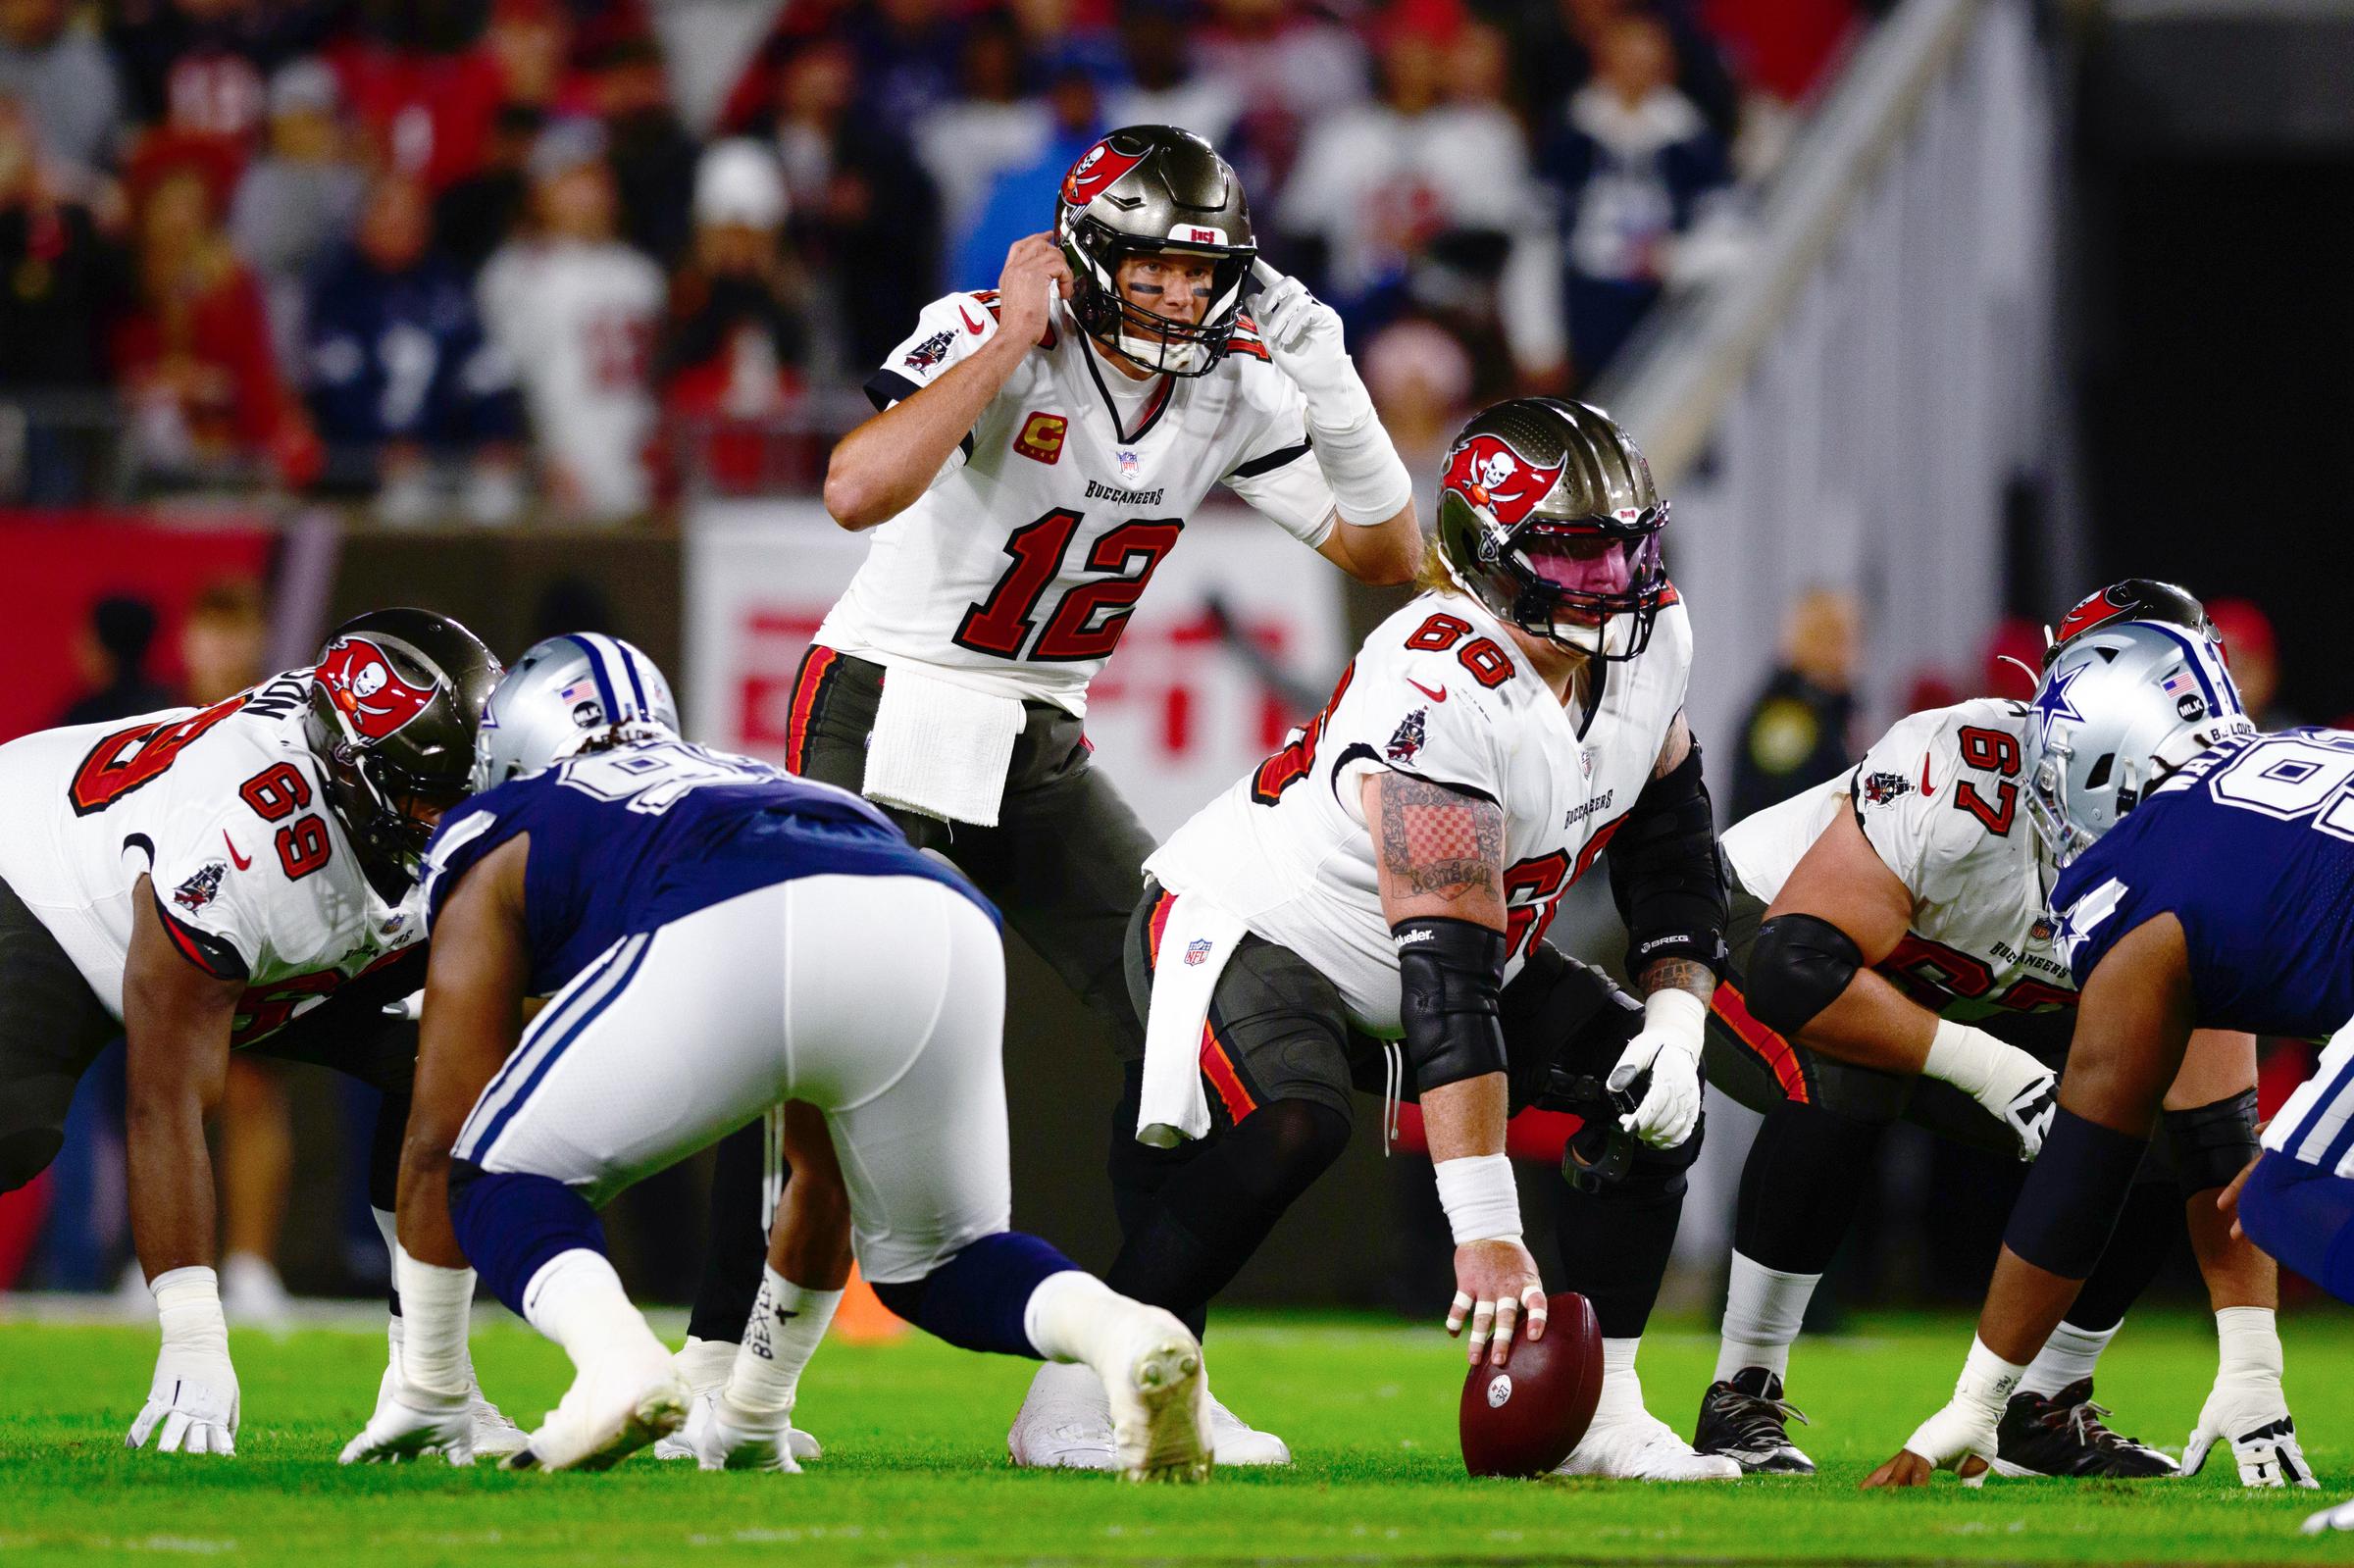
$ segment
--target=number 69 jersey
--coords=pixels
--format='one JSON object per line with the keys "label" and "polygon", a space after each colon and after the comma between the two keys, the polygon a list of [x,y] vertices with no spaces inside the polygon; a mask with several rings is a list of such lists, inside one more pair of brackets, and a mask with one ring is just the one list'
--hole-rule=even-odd
{"label": "number 69 jersey", "polygon": [[[1303,399],[1244,319],[1227,353],[1205,376],[1132,381],[1107,365],[1059,304],[1045,341],[1030,350],[916,502],[873,531],[869,556],[815,636],[818,644],[884,664],[919,664],[956,683],[1084,715],[1088,683],[1113,651],[1135,605],[1211,485],[1222,483],[1312,547],[1333,528],[1334,499],[1306,441]],[[926,308],[913,334],[865,384],[879,411],[932,384],[997,333],[997,293],[954,293]]]}
{"label": "number 69 jersey", "polygon": [[2179,769],[2061,873],[2052,897],[2062,944],[2080,984],[2119,941],[2155,917],[2172,913],[2183,929],[2199,1027],[2318,1039],[2354,1022],[2354,733],[2302,728],[2276,734],[2227,738]]}
{"label": "number 69 jersey", "polygon": [[424,938],[413,905],[388,903],[372,887],[333,813],[303,728],[312,672],[298,669],[204,709],[172,709],[125,721],[37,732],[0,748],[0,805],[10,826],[0,836],[0,875],[60,943],[105,1007],[120,1018],[137,878],[147,873],[166,934],[190,961],[217,977],[248,982],[231,1028],[232,1046],[264,1038],[357,975]]}
{"label": "number 69 jersey", "polygon": [[1591,868],[1648,783],[1685,695],[1691,656],[1689,617],[1670,589],[1644,654],[1611,668],[1599,706],[1584,732],[1492,616],[1467,596],[1425,592],[1377,628],[1342,677],[1328,707],[1286,746],[1186,823],[1146,864],[1170,892],[1203,897],[1244,922],[1254,935],[1297,951],[1337,986],[1354,1026],[1381,1038],[1401,1036],[1399,970],[1377,885],[1377,849],[1360,801],[1363,778],[1383,768],[1495,801],[1505,810],[1504,882],[1508,904],[1506,980],[1513,977],[1554,917],[1560,895]]}
{"label": "number 69 jersey", "polygon": [[1960,1022],[2074,1006],[2074,987],[2044,908],[2044,889],[2034,835],[2021,798],[2026,709],[2017,702],[1979,699],[1900,719],[1850,772],[1734,825],[1720,841],[1739,886],[1770,905],[1799,862],[1840,811],[1852,811],[1869,843],[1914,900],[1909,932],[1878,969],[1918,1003]]}

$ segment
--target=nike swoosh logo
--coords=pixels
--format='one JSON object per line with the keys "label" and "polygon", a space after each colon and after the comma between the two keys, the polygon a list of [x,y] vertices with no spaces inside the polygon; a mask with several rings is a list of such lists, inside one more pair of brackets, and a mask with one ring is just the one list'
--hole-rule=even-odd
{"label": "nike swoosh logo", "polygon": [[1933,797],[1934,791],[1931,784],[1929,775],[1929,755],[1924,752],[1920,784],[1920,790],[1924,799]]}
{"label": "nike swoosh logo", "polygon": [[249,858],[240,855],[224,829],[224,840],[228,846],[230,855],[236,868],[241,871],[249,868],[252,862]]}
{"label": "nike swoosh logo", "polygon": [[1407,677],[1408,684],[1434,702],[1445,702],[1448,694],[1445,688],[1432,689]]}
{"label": "nike swoosh logo", "polygon": [[976,335],[981,333],[984,329],[983,325],[972,318],[969,312],[959,303],[959,312],[968,330]]}

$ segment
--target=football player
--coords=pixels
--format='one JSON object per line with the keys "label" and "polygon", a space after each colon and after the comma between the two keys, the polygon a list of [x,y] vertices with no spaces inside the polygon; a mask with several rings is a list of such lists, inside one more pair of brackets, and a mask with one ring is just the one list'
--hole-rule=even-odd
{"label": "football player", "polygon": [[[2203,651],[2167,626],[2128,625],[2080,634],[2044,671],[2022,742],[2021,805],[2060,870],[2051,901],[2059,949],[2082,991],[2054,1124],[2013,1211],[1975,1340],[1951,1403],[1919,1428],[1866,1485],[1923,1485],[1936,1467],[1978,1476],[1999,1450],[1999,1424],[2022,1374],[2067,1312],[2107,1242],[2196,1030],[2325,1037],[2354,1016],[2354,856],[2347,845],[2354,736],[2322,730],[2256,735],[2206,666]],[[2256,1376],[2221,1379],[2202,1409],[2181,1468],[2196,1471],[2217,1440],[2229,1441],[2246,1484],[2316,1486],[2277,1391],[2281,1361],[2269,1303],[2218,1313],[2226,1368],[2237,1359]],[[2239,1198],[2259,1243],[2271,1233],[2261,1213],[2276,1173],[2328,1163],[2343,1151],[2327,1103],[2344,1085],[2317,1080],[2266,1131],[2266,1153]],[[2283,1245],[2284,1262],[2312,1266],[2304,1248]]]}
{"label": "football player", "polygon": [[[128,721],[40,732],[0,748],[0,791],[11,826],[0,837],[0,1191],[26,1184],[56,1156],[75,1084],[113,1035],[127,1036],[128,1194],[135,1246],[159,1312],[163,1337],[150,1391],[127,1442],[167,1451],[232,1454],[241,1407],[214,1273],[214,1183],[203,1125],[219,1098],[232,1048],[325,1064],[384,1090],[370,1171],[371,1196],[387,1239],[415,1054],[416,1028],[386,1009],[423,984],[425,935],[414,896],[421,856],[438,814],[466,794],[481,705],[500,671],[490,652],[460,624],[420,609],[368,613],[335,629],[314,668],[287,672],[203,709],[171,709]],[[475,1441],[486,1449],[518,1446],[522,1436],[481,1397],[468,1367],[465,1379]],[[395,1297],[385,1388],[397,1381],[404,1328]]]}
{"label": "football player", "polygon": [[[1733,883],[1732,943],[1737,980],[1714,997],[1706,1064],[1713,1083],[1766,1117],[1745,1163],[1717,1379],[1704,1397],[1695,1444],[1765,1473],[1811,1473],[1814,1465],[1789,1438],[1783,1378],[1807,1304],[1869,1184],[1879,1134],[1898,1117],[1997,1152],[2031,1156],[2053,1112],[2053,1070],[2064,1059],[2076,994],[2044,907],[2052,869],[2020,807],[2027,732],[2038,716],[2024,704],[1984,698],[1904,719],[1846,775],[1738,824],[1723,839]],[[2221,1322],[2244,1325],[2226,1337],[2219,1386],[2259,1386],[2280,1352],[2267,1317],[2276,1289],[2272,1265],[2217,1218],[2213,1199],[2256,1150],[2253,1039],[2221,1033],[2201,1035],[2168,1097],[2166,1152],[2141,1173],[2124,1220],[2076,1302],[2010,1397],[1995,1465],[2005,1475],[2149,1477],[2175,1473],[2171,1457],[2107,1428],[2092,1397],[2097,1359],[2180,1233],[2185,1213]],[[2199,601],[2168,584],[2129,579],[2085,599],[2061,622],[2047,664],[2090,631],[2141,622],[2184,648],[2184,698],[2223,723],[2241,710]],[[2288,1412],[2275,1377],[2268,1393],[2281,1417]]]}
{"label": "football player", "polygon": [[[1012,246],[998,288],[950,294],[932,305],[865,388],[879,412],[835,448],[823,491],[829,512],[847,530],[874,530],[871,553],[803,658],[792,698],[786,761],[792,772],[866,793],[922,847],[959,865],[1134,1057],[1142,1037],[1122,977],[1122,942],[1151,840],[1109,780],[1092,764],[1083,732],[1089,683],[1115,648],[1136,603],[1209,489],[1221,484],[1350,574],[1375,584],[1407,582],[1421,550],[1409,480],[1346,351],[1337,314],[1256,261],[1252,219],[1235,172],[1199,136],[1149,125],[1114,131],[1075,162],[1057,191],[1055,228]],[[681,1357],[692,1383],[709,1390],[723,1374],[758,1278],[760,1135],[754,1128],[722,1148],[711,1263]],[[1280,1444],[1251,1436],[1217,1409],[1223,1463],[1281,1461]],[[1134,1082],[1116,1121],[1133,1125]],[[1245,316],[1245,288],[1254,276],[1261,290]]]}
{"label": "football player", "polygon": [[[434,933],[415,1102],[400,1178],[398,1278],[414,1319],[400,1398],[344,1450],[345,1462],[434,1450],[470,1462],[463,1354],[475,1267],[499,1299],[564,1347],[579,1375],[511,1468],[603,1468],[682,1424],[692,1396],[672,1358],[629,1301],[605,1254],[595,1206],[784,1101],[793,1194],[748,1330],[717,1399],[697,1409],[696,1446],[708,1465],[793,1470],[789,1419],[800,1372],[843,1283],[851,1233],[860,1268],[893,1311],[961,1347],[1084,1362],[1113,1394],[1123,1469],[1135,1479],[1202,1480],[1208,1469],[1200,1344],[1170,1313],[1117,1296],[1038,1239],[1013,1232],[1001,1064],[1002,950],[994,911],[962,876],[914,850],[878,810],[851,793],[682,742],[667,682],[638,649],[601,635],[571,635],[537,643],[490,694],[478,757],[482,794],[450,815],[431,846],[424,900]],[[793,1226],[812,1191],[828,1192],[831,1224]],[[527,996],[552,998],[525,1030]]]}
{"label": "football player", "polygon": [[[1634,1364],[1700,1142],[1703,1025],[1722,943],[1726,898],[1700,757],[1682,715],[1691,651],[1687,615],[1660,566],[1666,512],[1640,450],[1604,412],[1578,403],[1527,398],[1496,405],[1467,424],[1447,456],[1423,593],[1370,633],[1322,715],[1156,850],[1130,933],[1129,981],[1148,1022],[1140,1117],[1115,1158],[1129,1170],[1125,1244],[1106,1278],[1115,1290],[1166,1306],[1194,1325],[1288,1206],[1346,1147],[1356,1087],[1418,1098],[1456,1248],[1451,1333],[1469,1328],[1469,1355],[1504,1363],[1516,1331],[1542,1335],[1545,1295],[1526,1246],[1504,1133],[1509,1114],[1533,1103],[1597,1111],[1606,1082],[1620,1141],[1601,1152],[1606,1178],[1563,1197],[1559,1237],[1569,1287],[1590,1296],[1601,1322],[1606,1375],[1599,1412],[1563,1472],[1663,1480],[1738,1478],[1733,1460],[1697,1454],[1644,1409]],[[1641,1002],[1543,939],[1560,898],[1607,846]],[[1108,1444],[1100,1397],[1049,1368],[1035,1384],[1010,1441],[1018,1461],[1101,1465]]]}

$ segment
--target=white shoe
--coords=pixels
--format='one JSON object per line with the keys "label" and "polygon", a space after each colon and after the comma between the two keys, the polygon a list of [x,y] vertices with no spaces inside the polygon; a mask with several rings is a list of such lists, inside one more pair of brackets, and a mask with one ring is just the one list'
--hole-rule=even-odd
{"label": "white shoe", "polygon": [[1023,1467],[1111,1470],[1120,1467],[1109,1405],[1101,1381],[1088,1365],[1049,1363],[1040,1366],[1007,1437],[1007,1450],[1014,1465]]}
{"label": "white shoe", "polygon": [[225,1317],[240,1326],[276,1330],[289,1326],[293,1302],[275,1267],[266,1258],[247,1252],[234,1252],[224,1259],[220,1273],[220,1297]]}
{"label": "white shoe", "polygon": [[2354,1532],[2354,1498],[2314,1514],[2304,1521],[2301,1530],[2304,1535],[2320,1535],[2331,1531]]}
{"label": "white shoe", "polygon": [[583,1371],[523,1450],[505,1460],[506,1469],[601,1470],[680,1427],[688,1415],[692,1396],[668,1354],[602,1365]]}
{"label": "white shoe", "polygon": [[1276,1435],[1253,1428],[1227,1408],[1213,1393],[1208,1398],[1208,1427],[1216,1464],[1220,1466],[1289,1466],[1294,1460],[1288,1444]]}
{"label": "white shoe", "polygon": [[1639,1404],[1630,1410],[1600,1410],[1574,1451],[1553,1474],[1665,1482],[1739,1480],[1743,1474],[1740,1464],[1725,1455],[1700,1453]]}
{"label": "white shoe", "polygon": [[685,1443],[702,1469],[767,1471],[797,1474],[801,1471],[792,1439],[806,1436],[792,1429],[788,1415],[764,1421],[735,1407],[719,1391],[697,1395],[685,1425],[671,1441]]}
{"label": "white shoe", "polygon": [[[475,1458],[498,1460],[522,1451],[529,1441],[521,1428],[498,1409],[485,1394],[469,1358],[467,1365],[469,1417],[471,1425],[471,1451]],[[383,1417],[399,1398],[404,1383],[402,1364],[404,1335],[402,1318],[389,1319],[387,1331],[388,1350],[386,1368],[381,1378],[376,1414]]]}
{"label": "white shoe", "polygon": [[1122,1321],[1107,1325],[1094,1365],[1107,1397],[1118,1467],[1127,1480],[1196,1482],[1207,1480],[1213,1460],[1209,1440],[1208,1398],[1201,1346],[1191,1332],[1167,1310],[1115,1297]]}
{"label": "white shoe", "polygon": [[[706,1340],[691,1337],[672,1359],[688,1385],[697,1406],[707,1399],[716,1399],[732,1370],[738,1346],[731,1342]],[[655,1442],[652,1455],[658,1460],[699,1460],[698,1451],[689,1432],[685,1428]],[[792,1459],[804,1462],[822,1458],[823,1450],[819,1441],[801,1429],[788,1427],[787,1436]]]}

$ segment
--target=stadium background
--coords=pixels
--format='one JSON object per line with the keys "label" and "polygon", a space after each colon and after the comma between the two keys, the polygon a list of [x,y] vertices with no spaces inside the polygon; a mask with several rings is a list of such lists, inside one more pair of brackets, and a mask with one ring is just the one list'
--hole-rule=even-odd
{"label": "stadium background", "polygon": [[[1165,119],[1210,134],[1244,174],[1265,253],[1343,309],[1358,362],[1427,496],[1448,434],[1478,404],[1515,390],[1579,391],[1614,409],[1651,453],[1677,510],[1667,553],[1702,638],[1691,707],[1727,818],[1833,771],[1901,711],[2017,684],[2045,620],[2112,575],[2167,575],[2219,601],[2235,665],[2274,722],[2328,722],[2354,708],[2337,643],[2354,331],[2354,7],[1978,0],[1412,0],[1321,6],[1291,0],[0,0],[0,554],[12,591],[0,639],[0,735],[216,694],[305,658],[334,620],[376,604],[422,603],[459,615],[508,657],[546,632],[594,626],[638,640],[677,677],[696,738],[775,753],[793,662],[863,549],[815,505],[827,444],[867,411],[856,386],[945,288],[993,285],[1007,242],[1048,223],[1052,179],[1103,127]],[[1240,509],[1195,519],[1100,685],[1090,733],[1155,829],[1170,828],[1316,706],[1356,635],[1393,601],[1354,588]],[[357,1169],[368,1110],[330,1075],[249,1071],[231,1087],[229,1223],[300,1292],[359,1291],[384,1268]],[[1113,1071],[1092,1022],[1020,951],[1008,1034],[1019,1221],[1100,1260],[1112,1239],[1100,1169]],[[1237,1294],[1427,1310],[1443,1290],[1444,1242],[1425,1175],[1367,1137],[1292,1215]],[[1898,1137],[1834,1300],[1974,1299],[2015,1172]],[[115,1290],[127,1260],[117,1099],[100,1074],[83,1087],[67,1155],[35,1189],[0,1199],[0,1288]],[[626,1274],[651,1297],[684,1296],[699,1251],[699,1167],[634,1191],[610,1218]],[[1714,1294],[1747,1118],[1718,1102],[1680,1250],[1683,1299]],[[1555,932],[1580,952],[1613,947],[1609,899],[1591,885]],[[2286,1044],[2268,1057],[2268,1104],[2301,1070]]]}

